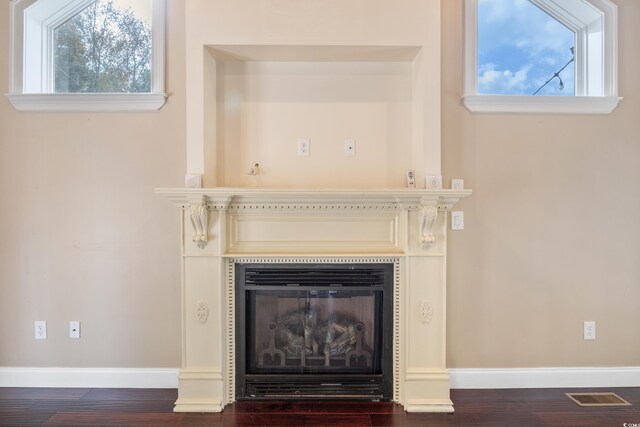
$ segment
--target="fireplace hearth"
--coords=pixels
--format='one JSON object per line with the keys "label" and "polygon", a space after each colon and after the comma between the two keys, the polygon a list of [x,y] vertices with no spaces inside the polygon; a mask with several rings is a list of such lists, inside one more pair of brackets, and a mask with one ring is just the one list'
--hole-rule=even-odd
{"label": "fireplace hearth", "polygon": [[393,264],[236,264],[236,399],[337,398],[380,400],[391,400],[393,396]]}

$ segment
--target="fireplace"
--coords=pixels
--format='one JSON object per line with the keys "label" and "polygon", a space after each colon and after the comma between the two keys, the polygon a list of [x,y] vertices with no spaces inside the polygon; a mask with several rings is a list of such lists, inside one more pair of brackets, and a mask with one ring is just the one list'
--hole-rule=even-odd
{"label": "fireplace", "polygon": [[157,193],[175,201],[181,211],[182,309],[182,364],[179,377],[177,412],[221,411],[229,404],[240,399],[298,398],[302,399],[333,398],[392,400],[412,412],[453,412],[446,361],[446,251],[448,212],[459,199],[470,194],[470,190],[387,189],[381,190],[331,190],[203,188],[199,189],[156,189]]}
{"label": "fireplace", "polygon": [[392,400],[393,393],[393,264],[236,264],[236,399],[339,398],[378,400]]}

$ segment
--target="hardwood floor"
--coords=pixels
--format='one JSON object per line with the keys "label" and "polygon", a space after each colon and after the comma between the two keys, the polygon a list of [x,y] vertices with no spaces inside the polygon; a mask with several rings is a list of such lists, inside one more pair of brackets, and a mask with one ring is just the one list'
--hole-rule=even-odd
{"label": "hardwood floor", "polygon": [[[452,398],[456,410],[455,414],[425,414],[405,413],[400,406],[389,403],[357,402],[301,402],[285,401],[238,403],[231,405],[220,414],[177,414],[172,412],[177,393],[176,389],[64,389],[0,388],[0,426],[28,425],[75,426],[328,426],[336,427],[349,426],[479,426],[532,427],[537,426],[560,427],[625,427],[640,426],[640,388],[603,389],[531,389],[485,390],[452,390]],[[563,394],[570,391],[613,391],[631,403],[631,407],[581,408]]]}

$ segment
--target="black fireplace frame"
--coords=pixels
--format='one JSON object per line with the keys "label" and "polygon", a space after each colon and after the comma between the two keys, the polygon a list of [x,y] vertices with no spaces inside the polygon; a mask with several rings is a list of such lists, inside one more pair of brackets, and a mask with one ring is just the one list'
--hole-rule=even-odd
{"label": "black fireplace frame", "polygon": [[[392,262],[375,263],[236,263],[235,271],[235,400],[294,399],[343,399],[389,401],[393,399],[394,267]],[[247,308],[250,304],[251,292],[276,289],[302,291],[311,289],[334,290],[374,291],[376,295],[376,317],[381,325],[374,333],[378,341],[377,352],[378,360],[372,373],[279,373],[257,374],[248,372],[247,341],[252,334],[247,334],[248,316]],[[253,280],[255,272],[263,272],[268,279],[257,282]]]}

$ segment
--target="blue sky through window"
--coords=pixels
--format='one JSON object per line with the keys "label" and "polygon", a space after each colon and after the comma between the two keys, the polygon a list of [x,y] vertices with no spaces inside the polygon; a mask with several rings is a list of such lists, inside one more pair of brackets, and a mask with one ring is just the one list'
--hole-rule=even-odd
{"label": "blue sky through window", "polygon": [[[568,62],[573,56],[570,49],[575,45],[575,35],[572,31],[527,0],[478,0],[478,94],[489,94],[531,95]],[[561,89],[560,80],[556,77],[540,91],[537,95],[574,96],[575,89],[574,63],[570,63],[559,75],[565,88]]]}

